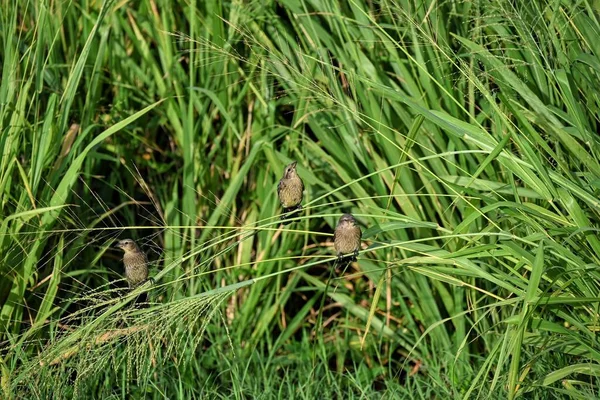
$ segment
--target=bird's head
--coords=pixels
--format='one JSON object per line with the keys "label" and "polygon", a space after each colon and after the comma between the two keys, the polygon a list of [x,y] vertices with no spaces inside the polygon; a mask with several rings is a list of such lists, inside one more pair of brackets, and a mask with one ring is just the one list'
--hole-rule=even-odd
{"label": "bird's head", "polygon": [[348,225],[356,225],[356,219],[350,214],[346,213],[341,216],[338,223],[338,226],[350,224]]}
{"label": "bird's head", "polygon": [[285,167],[284,174],[284,178],[288,179],[293,177],[297,175],[296,167],[297,165],[297,161],[294,161]]}
{"label": "bird's head", "polygon": [[131,239],[123,239],[125,240],[120,240],[115,246],[116,248],[120,248],[121,249],[125,252],[132,252],[139,251],[139,248],[135,242]]}

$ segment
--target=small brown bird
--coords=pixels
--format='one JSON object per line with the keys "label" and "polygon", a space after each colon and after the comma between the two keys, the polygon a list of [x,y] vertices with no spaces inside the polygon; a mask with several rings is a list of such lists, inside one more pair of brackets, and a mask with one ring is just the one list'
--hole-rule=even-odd
{"label": "small brown bird", "polygon": [[362,233],[360,228],[357,224],[357,222],[351,214],[343,214],[339,220],[334,233],[334,248],[340,261],[346,254],[353,253],[353,260],[356,260],[361,243]]}
{"label": "small brown bird", "polygon": [[[295,161],[285,167],[283,176],[279,182],[277,189],[278,196],[283,209],[284,215],[292,211],[302,209],[301,203],[303,198],[304,185],[296,170],[297,162]],[[284,219],[285,215],[281,217]]]}
{"label": "small brown bird", "polygon": [[146,255],[132,239],[125,239],[118,242],[116,246],[124,251],[123,261],[125,268],[125,276],[130,288],[132,289],[145,282],[148,278],[148,260]]}

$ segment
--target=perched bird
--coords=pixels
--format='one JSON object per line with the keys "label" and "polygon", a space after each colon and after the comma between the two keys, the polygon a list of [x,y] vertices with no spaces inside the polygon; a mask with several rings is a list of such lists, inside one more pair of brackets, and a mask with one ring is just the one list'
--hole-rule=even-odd
{"label": "perched bird", "polygon": [[352,253],[354,261],[356,259],[361,244],[362,232],[355,219],[351,214],[343,214],[339,220],[334,233],[334,248],[340,261],[346,254]]}
{"label": "perched bird", "polygon": [[125,276],[130,288],[132,289],[145,282],[148,278],[148,260],[146,255],[132,239],[126,239],[119,241],[116,245],[116,247],[124,251],[123,261],[125,268]]}
{"label": "perched bird", "polygon": [[304,185],[302,180],[297,173],[296,167],[297,163],[296,160],[285,167],[283,176],[280,180],[277,189],[278,196],[284,212],[282,219],[286,218],[286,214],[292,211],[302,209],[301,203],[303,198]]}

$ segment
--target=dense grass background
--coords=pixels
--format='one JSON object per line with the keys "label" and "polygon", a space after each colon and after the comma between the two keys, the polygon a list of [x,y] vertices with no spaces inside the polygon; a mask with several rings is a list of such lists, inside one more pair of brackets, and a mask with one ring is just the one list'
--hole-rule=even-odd
{"label": "dense grass background", "polygon": [[[600,98],[600,27],[597,1],[478,1],[390,0],[166,1],[3,1],[0,8],[0,370],[1,398],[366,398],[593,398],[600,396],[599,290],[600,152],[598,131]],[[115,239],[134,237],[149,255],[157,285],[143,287],[153,304],[143,309],[131,306],[136,294],[124,296],[120,254],[111,248]],[[275,189],[284,165],[296,159],[306,186],[305,212],[292,226],[280,227]],[[331,233],[340,214],[351,211],[363,225],[364,251],[347,270],[334,269]]]}

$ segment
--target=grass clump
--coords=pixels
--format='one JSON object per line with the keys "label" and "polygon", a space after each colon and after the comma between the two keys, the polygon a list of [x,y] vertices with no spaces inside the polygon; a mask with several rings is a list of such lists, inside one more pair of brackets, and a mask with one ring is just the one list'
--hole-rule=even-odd
{"label": "grass clump", "polygon": [[[598,396],[598,238],[598,55],[596,2],[430,2],[397,0],[328,2],[297,0],[270,2],[154,2],[135,3],[6,2],[1,11],[0,158],[0,380],[3,398],[60,398],[338,397],[343,398],[592,398]],[[122,236],[133,237],[149,255],[156,283],[124,295],[120,259],[109,245]],[[341,213],[351,212],[363,227],[363,246],[358,261],[345,270],[333,268],[332,231]],[[281,228],[276,188],[283,168],[294,159],[306,187],[302,214]],[[134,306],[134,298],[145,291],[150,297],[146,307]]]}

